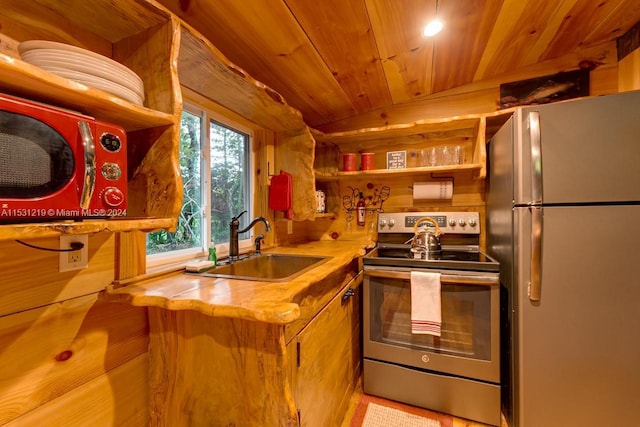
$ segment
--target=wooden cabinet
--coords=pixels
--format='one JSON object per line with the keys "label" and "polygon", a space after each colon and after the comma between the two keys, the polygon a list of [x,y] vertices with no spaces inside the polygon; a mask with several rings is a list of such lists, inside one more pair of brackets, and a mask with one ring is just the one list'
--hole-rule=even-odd
{"label": "wooden cabinet", "polygon": [[360,316],[362,275],[360,274],[345,286],[333,299],[296,337],[289,347],[295,347],[295,365],[292,370],[294,397],[297,407],[301,426],[337,426],[341,424],[360,373],[361,354],[360,341]]}
{"label": "wooden cabinet", "polygon": [[[139,0],[125,1],[97,0],[88,2],[65,0],[40,0],[36,2],[17,2],[10,0],[0,0],[0,7],[3,11],[0,17],[0,91],[9,94],[73,110],[123,127],[127,133],[128,184],[129,202],[127,216],[120,219],[91,219],[80,221],[59,221],[46,223],[0,224],[0,239],[10,239],[53,236],[65,234],[142,229],[171,228],[175,227],[182,200],[182,188],[178,160],[178,129],[181,101],[176,65],[178,56],[179,22],[163,8],[152,1]],[[18,42],[35,39],[60,42],[84,48],[113,59],[133,70],[143,80],[146,100],[143,106],[136,105],[103,91],[82,85],[22,61],[17,50]]]}
{"label": "wooden cabinet", "polygon": [[[356,268],[358,259],[330,273],[293,298],[301,314],[295,321],[278,324],[240,318],[211,316],[195,310],[169,310],[159,306],[149,306],[150,332],[150,424],[161,426],[198,425],[313,426],[333,426],[339,424],[347,409],[360,370],[360,284],[363,276]],[[353,289],[353,295],[343,299],[349,288]],[[268,310],[269,303],[264,301],[262,309]]]}

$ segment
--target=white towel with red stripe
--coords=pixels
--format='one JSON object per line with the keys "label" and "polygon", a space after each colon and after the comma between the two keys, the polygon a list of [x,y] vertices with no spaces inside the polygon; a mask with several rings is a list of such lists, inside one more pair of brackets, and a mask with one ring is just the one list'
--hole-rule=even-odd
{"label": "white towel with red stripe", "polygon": [[428,334],[436,336],[441,336],[441,288],[440,273],[412,271],[411,274],[411,332],[414,334]]}

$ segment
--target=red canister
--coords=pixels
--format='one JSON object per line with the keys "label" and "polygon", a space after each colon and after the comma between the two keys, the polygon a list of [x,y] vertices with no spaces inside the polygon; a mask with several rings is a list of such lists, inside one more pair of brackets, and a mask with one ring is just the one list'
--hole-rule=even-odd
{"label": "red canister", "polygon": [[361,170],[371,170],[375,168],[375,160],[374,153],[361,153]]}
{"label": "red canister", "polygon": [[344,154],[343,155],[343,171],[355,171],[356,169],[356,154],[354,153],[346,153]]}

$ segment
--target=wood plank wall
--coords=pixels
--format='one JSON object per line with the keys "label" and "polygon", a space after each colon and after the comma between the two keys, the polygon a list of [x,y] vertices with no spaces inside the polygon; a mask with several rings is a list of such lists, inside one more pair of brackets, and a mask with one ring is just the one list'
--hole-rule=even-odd
{"label": "wood plank wall", "polygon": [[[103,301],[101,291],[114,280],[115,238],[112,232],[89,236],[89,268],[81,270],[58,273],[58,253],[30,248],[13,241],[0,241],[0,266],[4,278],[0,286],[0,425],[22,426],[47,425],[81,426],[94,425],[148,425],[148,375],[147,371],[148,325],[146,309]],[[28,239],[29,244],[47,248],[58,248],[58,238]]]}

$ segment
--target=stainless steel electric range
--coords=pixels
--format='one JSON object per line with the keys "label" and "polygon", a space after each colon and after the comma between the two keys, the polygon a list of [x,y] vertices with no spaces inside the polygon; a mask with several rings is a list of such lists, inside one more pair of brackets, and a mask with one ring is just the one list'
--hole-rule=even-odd
{"label": "stainless steel electric range", "polygon": [[[378,219],[378,245],[364,257],[364,302],[363,313],[364,335],[364,389],[366,393],[494,425],[500,425],[500,303],[499,264],[479,249],[481,224],[478,212],[404,212],[400,213],[380,213]],[[440,286],[441,336],[412,333],[411,326],[411,271],[439,273]],[[425,236],[438,245],[430,248],[425,243]]]}

